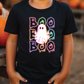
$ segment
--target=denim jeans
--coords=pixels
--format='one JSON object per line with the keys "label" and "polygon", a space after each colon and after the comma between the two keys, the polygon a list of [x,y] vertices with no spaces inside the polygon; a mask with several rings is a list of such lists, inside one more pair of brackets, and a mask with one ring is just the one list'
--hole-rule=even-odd
{"label": "denim jeans", "polygon": [[[26,82],[20,81],[20,84],[35,84],[37,83]],[[50,84],[54,84],[54,80],[53,82]],[[44,83],[47,84],[49,83]]]}

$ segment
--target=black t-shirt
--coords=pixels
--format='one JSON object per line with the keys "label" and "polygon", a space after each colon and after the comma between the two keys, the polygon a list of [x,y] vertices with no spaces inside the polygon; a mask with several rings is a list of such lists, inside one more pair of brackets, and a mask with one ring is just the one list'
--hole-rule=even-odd
{"label": "black t-shirt", "polygon": [[78,31],[78,28],[74,18],[74,16],[71,9],[69,5],[65,3],[54,1],[56,0],[53,0],[53,4],[49,8],[43,9],[37,9],[29,5],[28,0],[25,0],[21,2],[14,5],[11,10],[7,20],[6,26],[4,31],[14,34],[18,34],[18,53],[17,60],[18,62],[16,71],[17,70],[24,78],[28,79],[29,82],[32,82],[42,84],[40,83],[45,84],[43,83],[47,84],[48,80],[55,74],[59,72],[60,72],[61,68],[62,68],[60,58],[61,54],[62,56],[63,50],[63,35],[66,35]]}

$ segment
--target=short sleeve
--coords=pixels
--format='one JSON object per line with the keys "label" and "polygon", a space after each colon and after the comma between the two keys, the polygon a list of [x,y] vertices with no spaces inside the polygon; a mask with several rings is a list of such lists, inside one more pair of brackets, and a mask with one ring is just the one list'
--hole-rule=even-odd
{"label": "short sleeve", "polygon": [[66,22],[64,32],[63,30],[63,35],[65,35],[73,33],[78,31],[79,30],[77,24],[75,20],[74,15],[69,5],[68,5],[66,18]]}
{"label": "short sleeve", "polygon": [[16,14],[15,10],[13,5],[12,9],[11,9],[8,17],[7,20],[4,31],[10,33],[14,34],[18,34],[19,32],[19,26],[17,18],[17,12]]}

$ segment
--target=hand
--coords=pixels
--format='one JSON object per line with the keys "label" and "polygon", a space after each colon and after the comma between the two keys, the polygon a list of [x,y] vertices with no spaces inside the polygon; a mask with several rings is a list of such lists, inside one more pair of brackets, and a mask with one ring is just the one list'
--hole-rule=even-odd
{"label": "hand", "polygon": [[15,72],[11,73],[11,75],[9,75],[10,84],[19,84],[19,82],[20,80],[24,82],[28,82],[28,80],[27,80],[21,76],[18,72]]}
{"label": "hand", "polygon": [[63,74],[60,72],[58,73],[56,73],[48,82],[48,84],[52,83],[54,80],[54,84],[65,84],[65,81],[68,75],[69,74]]}

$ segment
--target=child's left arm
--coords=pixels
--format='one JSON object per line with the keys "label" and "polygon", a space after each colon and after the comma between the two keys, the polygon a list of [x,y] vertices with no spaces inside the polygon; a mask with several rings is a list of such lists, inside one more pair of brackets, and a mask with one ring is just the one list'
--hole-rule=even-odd
{"label": "child's left arm", "polygon": [[51,84],[54,80],[54,82],[56,84],[64,84],[65,80],[69,74],[70,70],[71,63],[73,51],[73,41],[72,34],[67,34],[69,35],[64,35],[63,38],[63,63],[62,68],[60,72],[56,74],[49,80]]}
{"label": "child's left arm", "polygon": [[63,63],[61,73],[65,73],[64,72],[68,74],[69,74],[70,70],[71,63],[73,52],[73,39],[72,34],[67,34],[69,35],[64,35],[63,38]]}
{"label": "child's left arm", "polygon": [[74,15],[70,6],[67,4],[66,7],[66,22],[63,32],[63,62],[61,71],[58,73],[57,73],[49,80],[51,84],[54,80],[54,84],[64,84],[65,80],[69,74],[70,70],[71,63],[73,51],[73,42],[72,33],[77,32],[79,29],[75,20]]}

